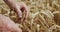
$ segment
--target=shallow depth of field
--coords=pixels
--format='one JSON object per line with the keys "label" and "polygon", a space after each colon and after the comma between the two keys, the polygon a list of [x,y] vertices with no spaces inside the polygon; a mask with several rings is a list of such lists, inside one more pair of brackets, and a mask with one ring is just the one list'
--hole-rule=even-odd
{"label": "shallow depth of field", "polygon": [[[3,0],[0,0],[0,14],[2,14],[6,16],[11,18],[22,30],[24,32],[60,32],[60,0],[17,0],[18,2],[22,2],[27,3],[25,4],[29,7],[27,8],[30,8],[30,10],[28,18],[26,22],[18,21],[18,19],[17,15],[14,11],[10,10],[8,6],[5,4]],[[24,18],[24,15],[23,16]],[[23,18],[22,17],[22,19],[23,19]]]}

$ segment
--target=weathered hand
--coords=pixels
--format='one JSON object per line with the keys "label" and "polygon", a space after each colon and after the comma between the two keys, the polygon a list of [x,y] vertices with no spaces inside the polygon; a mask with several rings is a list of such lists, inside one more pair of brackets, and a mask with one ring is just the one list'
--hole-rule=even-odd
{"label": "weathered hand", "polygon": [[[13,10],[17,12],[15,13],[17,13],[19,18],[23,18],[23,14],[24,16],[24,20],[23,21],[27,19],[29,12],[29,10],[26,5],[22,2],[20,3],[19,3],[14,7],[17,7]],[[25,12],[25,13],[24,14],[24,12]]]}
{"label": "weathered hand", "polygon": [[13,22],[10,18],[5,16],[1,14],[0,15],[0,32],[22,32],[22,30]]}
{"label": "weathered hand", "polygon": [[12,9],[17,13],[19,17],[22,17],[23,12],[25,11],[26,17],[28,16],[29,10],[26,5],[22,2],[20,3],[14,3],[16,4],[12,7],[11,5],[12,8],[10,9]]}
{"label": "weathered hand", "polygon": [[25,18],[24,18],[25,20],[28,16],[29,10],[25,3],[21,2],[19,3],[13,0],[4,0],[8,6],[12,9],[17,13],[19,18],[22,18],[22,15],[25,10]]}

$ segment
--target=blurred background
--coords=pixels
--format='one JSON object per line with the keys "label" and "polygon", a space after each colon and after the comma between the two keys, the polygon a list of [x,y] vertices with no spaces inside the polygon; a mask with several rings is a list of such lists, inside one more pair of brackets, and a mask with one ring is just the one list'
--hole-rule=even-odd
{"label": "blurred background", "polygon": [[[2,14],[6,16],[11,18],[22,30],[24,32],[60,32],[60,0],[15,0],[19,2],[24,2],[28,7],[29,8],[30,8],[29,16],[26,22],[24,22],[18,21],[18,19],[17,15],[14,11],[10,10],[8,6],[5,4],[3,0],[0,0],[0,14]],[[19,23],[18,24],[18,22],[19,22]]]}

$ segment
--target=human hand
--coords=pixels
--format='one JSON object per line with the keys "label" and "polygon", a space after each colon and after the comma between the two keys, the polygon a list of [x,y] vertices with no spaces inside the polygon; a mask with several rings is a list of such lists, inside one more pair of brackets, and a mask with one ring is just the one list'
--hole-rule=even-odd
{"label": "human hand", "polygon": [[1,14],[0,15],[0,32],[22,32],[22,30],[13,22],[10,18],[5,16]]}
{"label": "human hand", "polygon": [[29,12],[29,10],[25,3],[21,2],[20,3],[16,2],[13,0],[9,0],[7,1],[8,0],[5,1],[10,8],[10,9],[14,10],[17,14],[19,19],[21,19],[23,15],[24,10],[25,11],[25,15],[24,19],[26,20],[28,16]]}

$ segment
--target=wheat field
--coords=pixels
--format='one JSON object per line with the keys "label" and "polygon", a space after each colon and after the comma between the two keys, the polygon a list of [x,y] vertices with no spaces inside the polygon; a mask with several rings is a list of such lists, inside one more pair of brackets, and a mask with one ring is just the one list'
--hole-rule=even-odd
{"label": "wheat field", "polygon": [[[10,10],[8,6],[5,4],[3,0],[0,0],[0,14],[2,14],[6,16],[11,18],[22,30],[24,32],[60,32],[60,0],[17,0],[17,2],[24,2],[28,7],[29,9],[30,7],[30,10],[28,18],[26,22],[24,22],[18,21],[18,19],[17,15],[14,11]],[[22,17],[22,19],[23,19],[23,18]],[[18,22],[19,22],[19,23],[18,24]]]}

